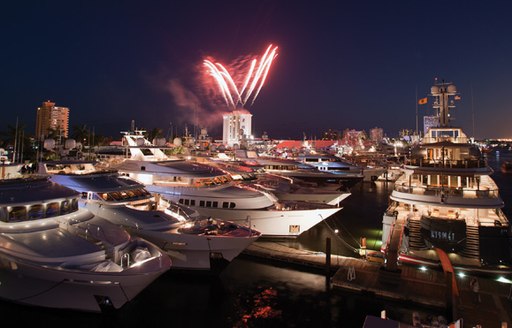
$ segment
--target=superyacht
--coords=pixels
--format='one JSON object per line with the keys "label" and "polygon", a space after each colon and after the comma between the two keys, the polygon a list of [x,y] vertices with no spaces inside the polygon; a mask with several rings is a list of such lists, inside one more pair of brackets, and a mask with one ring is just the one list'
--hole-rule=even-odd
{"label": "superyacht", "polygon": [[383,218],[382,250],[387,254],[389,265],[393,268],[397,263],[409,263],[414,265],[441,266],[446,270],[455,269],[459,270],[484,273],[510,273],[512,261],[510,223],[502,211],[504,203],[499,194],[498,187],[491,177],[493,171],[487,164],[485,156],[481,153],[477,145],[471,142],[462,129],[451,125],[449,111],[455,107],[457,91],[453,84],[444,82],[432,86],[430,96],[434,99],[433,107],[437,112],[438,125],[428,130],[422,141],[413,148],[403,167],[404,174],[396,181],[390,199],[391,203]]}
{"label": "superyacht", "polygon": [[0,275],[1,279],[0,298],[22,304],[52,308],[80,310],[90,312],[102,312],[120,308],[131,300],[156,279],[170,268],[171,264],[169,257],[164,254],[153,244],[139,238],[132,237],[123,229],[105,220],[78,206],[80,193],[40,177],[10,179],[0,180]]}
{"label": "superyacht", "polygon": [[342,208],[324,204],[286,201],[281,203],[273,194],[234,182],[228,173],[212,166],[182,159],[170,159],[158,146],[154,146],[139,132],[124,133],[124,139],[128,145],[131,157],[113,165],[119,172],[145,185],[148,191],[159,195],[163,198],[189,207],[198,211],[201,216],[220,218],[238,223],[248,224],[251,228],[260,231],[263,237],[296,237],[340,210]]}

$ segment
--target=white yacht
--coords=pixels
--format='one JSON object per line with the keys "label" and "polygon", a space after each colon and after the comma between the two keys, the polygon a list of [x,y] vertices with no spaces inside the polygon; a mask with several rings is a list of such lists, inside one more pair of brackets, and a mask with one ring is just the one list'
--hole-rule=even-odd
{"label": "white yacht", "polygon": [[504,204],[499,195],[498,187],[490,176],[493,172],[477,146],[471,142],[461,128],[451,126],[448,111],[455,107],[452,98],[457,94],[455,86],[449,83],[435,84],[431,89],[431,94],[439,122],[438,127],[431,127],[421,142],[412,149],[411,157],[407,159],[403,168],[404,173],[396,182],[390,198],[392,202],[383,217],[383,249],[394,262],[437,266],[441,265],[469,271],[510,273],[512,263],[510,225],[502,210]]}
{"label": "white yacht", "polygon": [[114,166],[120,173],[125,174],[145,185],[148,191],[158,194],[165,199],[188,206],[196,210],[203,216],[210,216],[236,222],[250,224],[251,228],[260,231],[263,236],[295,237],[340,210],[341,208],[323,204],[314,204],[302,202],[294,202],[280,203],[274,195],[251,188],[234,182],[228,173],[208,165],[179,159],[169,159],[159,147],[152,146],[140,133],[126,133],[124,137],[131,153],[131,157]]}
{"label": "white yacht", "polygon": [[157,199],[146,190],[144,185],[127,177],[119,176],[118,172],[113,170],[98,170],[93,162],[73,161],[40,162],[39,174],[49,174],[53,181],[83,193],[81,204],[93,213],[125,228],[131,233],[154,243],[167,253],[171,258],[173,263],[172,270],[186,270],[219,272],[246,248],[260,236],[259,232],[231,222],[215,219],[197,219],[198,213],[182,205],[167,202],[161,199]]}
{"label": "white yacht", "polygon": [[253,151],[239,151],[236,156],[243,161],[244,165],[254,168],[260,168],[265,172],[272,174],[300,180],[310,184],[314,184],[317,188],[342,191],[347,191],[359,182],[363,180],[364,176],[361,171],[355,172],[338,172],[320,169],[313,165],[295,159],[285,158],[265,157],[259,156]]}
{"label": "white yacht", "polygon": [[151,243],[139,238],[133,238],[123,229],[77,206],[80,193],[54,183],[45,178],[32,178],[0,180],[0,298],[18,303],[51,308],[69,309],[96,312],[118,309],[131,300],[158,277],[169,269],[171,265],[170,259]]}
{"label": "white yacht", "polygon": [[257,179],[245,182],[243,183],[255,188],[270,192],[282,201],[301,201],[313,203],[320,203],[335,206],[340,206],[340,203],[346,198],[352,194],[348,191],[326,189],[317,187],[316,184],[308,183],[299,179],[279,175],[268,173],[262,173],[257,175]]}
{"label": "white yacht", "polygon": [[334,173],[342,176],[346,176],[347,179],[355,175],[358,179],[363,174],[363,181],[376,181],[382,174],[386,172],[386,168],[374,166],[360,166],[352,163],[337,156],[329,154],[302,154],[297,157],[296,160],[315,167],[320,171]]}
{"label": "white yacht", "polygon": [[318,187],[316,183],[306,182],[296,178],[265,172],[265,170],[245,165],[243,161],[233,159],[227,156],[219,156],[212,159],[195,158],[216,167],[230,174],[233,180],[240,180],[243,184],[274,195],[281,201],[302,201],[316,203],[321,203],[335,206],[339,206],[340,202],[351,195],[349,191],[327,189]]}

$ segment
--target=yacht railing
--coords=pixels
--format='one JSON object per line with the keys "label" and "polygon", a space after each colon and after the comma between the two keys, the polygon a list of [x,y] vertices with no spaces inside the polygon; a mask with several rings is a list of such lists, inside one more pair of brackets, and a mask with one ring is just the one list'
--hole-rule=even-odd
{"label": "yacht railing", "polygon": [[443,195],[450,196],[455,196],[465,198],[499,198],[499,189],[483,188],[479,189],[467,188],[456,188],[444,186],[427,186],[413,185],[409,186],[403,185],[395,185],[395,190],[399,192],[421,195],[430,196],[439,196]]}
{"label": "yacht railing", "polygon": [[421,158],[423,159],[406,159],[404,163],[406,165],[412,166],[427,167],[434,167],[457,168],[484,168],[488,166],[486,159],[477,159],[457,160],[439,159],[435,160],[433,159],[427,159]]}

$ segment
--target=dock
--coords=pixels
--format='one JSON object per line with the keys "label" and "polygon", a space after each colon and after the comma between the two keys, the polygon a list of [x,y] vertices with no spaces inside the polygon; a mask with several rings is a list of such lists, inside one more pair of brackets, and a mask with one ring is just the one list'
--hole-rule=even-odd
{"label": "dock", "polygon": [[415,267],[401,265],[395,270],[386,270],[381,264],[369,261],[365,259],[334,255],[329,257],[327,253],[296,249],[275,241],[264,241],[255,242],[244,251],[242,255],[265,261],[315,272],[330,277],[330,289],[362,294],[387,300],[406,303],[420,307],[434,309],[448,314],[449,319],[456,320],[462,318],[464,327],[474,327],[478,324],[484,327],[505,327],[504,323],[512,328],[512,284],[503,283],[489,278],[478,277],[481,302],[477,302],[477,296],[471,289],[469,283],[470,277],[456,277],[458,293],[458,297],[453,297],[451,283],[452,279],[441,270],[421,270]]}

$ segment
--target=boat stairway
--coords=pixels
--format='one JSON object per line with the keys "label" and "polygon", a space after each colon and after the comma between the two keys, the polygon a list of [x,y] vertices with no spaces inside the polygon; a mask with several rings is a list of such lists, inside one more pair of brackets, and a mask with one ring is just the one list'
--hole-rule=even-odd
{"label": "boat stairway", "polygon": [[472,258],[479,260],[480,259],[479,244],[479,230],[478,226],[474,226],[468,225],[466,227],[466,245],[463,250],[462,249],[461,255],[465,257]]}
{"label": "boat stairway", "polygon": [[420,220],[409,219],[408,221],[409,235],[409,246],[410,248],[419,249],[426,249],[428,248],[424,241],[424,240],[421,234],[421,225]]}

